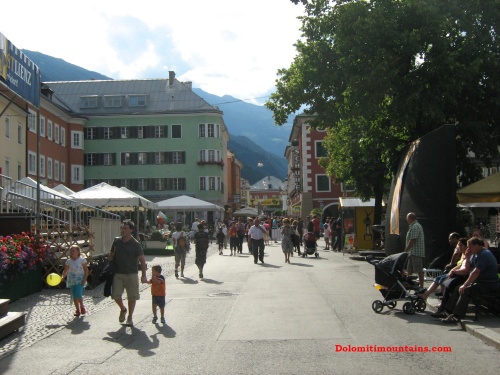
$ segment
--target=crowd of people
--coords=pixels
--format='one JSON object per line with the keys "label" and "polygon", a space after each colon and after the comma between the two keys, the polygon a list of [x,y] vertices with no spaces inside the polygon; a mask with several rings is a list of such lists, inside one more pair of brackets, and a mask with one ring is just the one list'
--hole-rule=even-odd
{"label": "crowd of people", "polygon": [[[281,246],[286,263],[290,263],[290,259],[295,252],[301,255],[301,247],[307,238],[319,239],[322,234],[325,241],[325,250],[336,250],[340,235],[340,219],[327,218],[322,226],[317,216],[309,217],[306,224],[301,219],[281,218],[238,218],[225,223],[217,221],[213,235],[204,221],[196,219],[189,234],[183,228],[182,223],[176,223],[175,228],[171,235],[174,246],[175,262],[175,277],[184,277],[185,258],[193,242],[195,249],[195,263],[198,267],[200,279],[204,277],[203,272],[207,257],[207,249],[215,236],[221,256],[229,243],[230,256],[236,256],[243,253],[243,245],[246,239],[248,250],[255,264],[264,264],[264,249],[272,240],[272,228],[280,234]],[[469,303],[473,296],[491,295],[500,289],[499,278],[500,264],[489,249],[489,244],[482,236],[481,229],[475,229],[470,238],[462,237],[454,232],[449,235],[449,243],[454,250],[449,262],[444,268],[444,273],[434,279],[433,283],[426,289],[422,288],[419,292],[419,297],[425,300],[439,288],[436,293],[442,300],[435,313],[430,314],[446,323],[457,323],[464,317]],[[165,303],[165,278],[161,275],[162,269],[159,265],[152,266],[152,278],[146,279],[146,262],[141,244],[133,237],[135,225],[130,219],[121,224],[121,236],[114,241],[108,259],[109,263],[113,265],[112,297],[120,309],[119,322],[133,327],[133,315],[136,303],[139,298],[139,282],[151,284],[153,323],[158,323],[157,311],[159,307],[161,318],[161,323],[165,323],[164,313]],[[80,248],[75,244],[71,249],[71,256],[66,265],[63,275],[71,289],[77,317],[86,313],[82,298],[82,293],[89,273],[86,262],[80,255]],[[424,232],[414,213],[408,213],[407,218],[409,228],[406,238],[406,250],[409,254],[409,260],[406,272],[410,274],[415,273],[419,275],[420,286],[424,287],[423,266],[425,253],[424,248]],[[127,307],[123,301],[123,292],[127,293]],[[139,281],[138,270],[141,274]]]}

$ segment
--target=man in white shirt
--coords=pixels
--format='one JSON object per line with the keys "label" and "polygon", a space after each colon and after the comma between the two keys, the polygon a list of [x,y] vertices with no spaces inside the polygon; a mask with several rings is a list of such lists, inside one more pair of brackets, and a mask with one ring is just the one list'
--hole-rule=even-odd
{"label": "man in white shirt", "polygon": [[191,242],[194,242],[194,235],[198,230],[198,226],[200,223],[200,222],[199,218],[195,218],[195,220],[192,225],[190,233],[190,236]]}
{"label": "man in white shirt", "polygon": [[254,263],[257,264],[258,259],[264,264],[264,247],[265,249],[264,240],[264,236],[267,232],[264,226],[260,224],[258,217],[254,218],[254,225],[250,228],[248,232],[248,236],[249,246],[251,246],[254,259]]}

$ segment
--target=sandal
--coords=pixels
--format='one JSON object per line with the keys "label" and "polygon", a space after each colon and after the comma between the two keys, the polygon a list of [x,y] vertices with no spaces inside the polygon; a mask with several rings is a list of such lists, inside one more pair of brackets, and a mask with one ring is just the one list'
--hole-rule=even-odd
{"label": "sandal", "polygon": [[455,324],[460,323],[460,318],[456,317],[455,315],[451,314],[446,318],[441,320],[442,323]]}

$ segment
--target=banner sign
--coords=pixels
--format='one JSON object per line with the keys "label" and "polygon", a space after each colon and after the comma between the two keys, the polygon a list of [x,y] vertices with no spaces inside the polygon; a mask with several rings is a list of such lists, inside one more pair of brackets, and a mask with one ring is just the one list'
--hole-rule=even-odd
{"label": "banner sign", "polygon": [[39,67],[35,64],[20,50],[14,45],[0,32],[0,79],[5,82],[10,89],[35,106],[39,107],[40,101],[39,90],[40,88],[41,76]]}

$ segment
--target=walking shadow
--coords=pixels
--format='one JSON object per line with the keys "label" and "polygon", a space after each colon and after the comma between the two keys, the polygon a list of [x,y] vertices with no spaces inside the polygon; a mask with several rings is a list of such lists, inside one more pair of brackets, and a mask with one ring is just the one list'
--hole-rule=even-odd
{"label": "walking shadow", "polygon": [[197,284],[198,282],[199,281],[194,279],[183,277],[185,278],[179,278],[179,280],[183,282],[185,284]]}
{"label": "walking shadow", "polygon": [[215,280],[207,278],[202,278],[204,279],[199,280],[209,284],[215,284],[219,285],[224,283],[216,280]]}
{"label": "walking shadow", "polygon": [[167,324],[157,324],[156,327],[158,330],[164,337],[169,338],[175,338],[176,336],[176,331],[171,327]]}
{"label": "walking shadow", "polygon": [[[159,340],[156,333],[150,336],[149,336],[143,331],[135,327],[128,327],[124,325],[117,331],[113,332],[108,332],[108,337],[103,337],[103,340],[120,344],[124,349],[131,350],[136,350],[139,355],[143,357],[149,357],[156,354],[154,350],[159,347]],[[130,328],[130,334],[127,334],[127,328]]]}
{"label": "walking shadow", "polygon": [[294,265],[304,267],[314,267],[314,266],[310,264],[300,263],[291,262],[290,265]]}
{"label": "walking shadow", "polygon": [[90,323],[87,321],[83,319],[74,319],[73,321],[69,323],[66,327],[67,329],[71,330],[71,334],[80,334],[84,332],[85,331],[90,329]]}
{"label": "walking shadow", "polygon": [[279,266],[267,263],[261,263],[260,265],[267,268],[280,268],[283,266]]}

